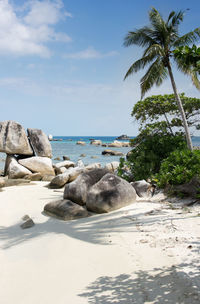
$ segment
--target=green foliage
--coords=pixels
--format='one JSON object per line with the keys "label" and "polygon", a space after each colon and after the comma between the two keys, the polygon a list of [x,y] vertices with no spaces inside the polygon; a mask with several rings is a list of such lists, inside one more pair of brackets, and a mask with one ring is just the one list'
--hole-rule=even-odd
{"label": "green foliage", "polygon": [[178,67],[182,72],[186,74],[190,74],[193,82],[196,87],[196,88],[200,89],[200,82],[198,78],[198,75],[200,75],[200,48],[193,44],[193,46],[191,47],[187,46],[189,45],[181,46],[180,46],[173,51],[174,57],[177,62]]}
{"label": "green foliage", "polygon": [[128,181],[129,183],[132,180],[131,175],[129,172],[130,172],[130,163],[123,158],[120,158],[120,163],[118,167],[118,176]]}
{"label": "green foliage", "polygon": [[173,152],[169,155],[169,157],[164,160],[163,161],[160,168],[159,174],[155,175],[158,180],[158,186],[162,188],[166,186],[167,185],[178,185],[186,183],[190,181],[193,177],[197,177],[200,178],[200,151],[198,150],[191,151],[187,149],[183,149],[185,150],[177,150]]}
{"label": "green foliage", "polygon": [[[151,134],[154,133],[170,133],[175,134],[178,130],[179,132],[183,131],[183,125],[182,121],[179,117],[179,111],[176,99],[173,93],[169,95],[165,95],[155,95],[148,97],[143,100],[138,101],[134,106],[131,115],[140,122],[140,131],[145,130]],[[198,129],[200,125],[199,123],[200,107],[200,99],[197,98],[187,97],[184,93],[180,94],[188,125],[194,127]]]}
{"label": "green foliage", "polygon": [[192,68],[200,74],[200,47],[198,47],[195,45],[194,45],[191,47],[187,46],[181,46],[177,48],[173,51],[174,55],[175,58],[182,62],[182,64],[188,67],[188,66]]}
{"label": "green foliage", "polygon": [[[162,160],[168,157],[171,152],[178,148],[182,149],[186,147],[185,139],[181,136],[172,136],[171,134],[165,135],[157,134],[152,135],[145,135],[142,140],[137,138],[132,141],[132,145],[136,147],[132,150],[127,162],[126,161],[126,166],[128,165],[135,180],[147,179],[150,178],[159,172],[160,167]],[[121,166],[121,171],[123,168]]]}

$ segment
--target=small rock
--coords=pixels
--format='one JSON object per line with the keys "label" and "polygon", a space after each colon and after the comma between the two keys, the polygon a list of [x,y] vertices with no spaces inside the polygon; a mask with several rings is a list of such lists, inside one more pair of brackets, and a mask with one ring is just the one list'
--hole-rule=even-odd
{"label": "small rock", "polygon": [[28,219],[22,224],[19,226],[23,229],[25,229],[33,227],[35,224],[31,218]]}
{"label": "small rock", "polygon": [[80,157],[86,157],[86,154],[81,154]]}
{"label": "small rock", "polygon": [[102,141],[100,140],[91,140],[90,144],[93,145],[102,145]]}
{"label": "small rock", "polygon": [[60,157],[57,157],[53,159],[56,160],[60,161],[62,159]]}
{"label": "small rock", "polygon": [[102,155],[106,155],[117,156],[123,156],[124,154],[123,153],[119,151],[114,151],[109,149],[105,149],[107,150],[102,151]]}
{"label": "small rock", "polygon": [[29,220],[30,219],[29,215],[24,215],[22,218],[23,221]]}
{"label": "small rock", "polygon": [[71,159],[67,156],[63,156],[63,160],[69,160]]}
{"label": "small rock", "polygon": [[75,144],[80,145],[86,145],[86,143],[82,141],[79,141]]}

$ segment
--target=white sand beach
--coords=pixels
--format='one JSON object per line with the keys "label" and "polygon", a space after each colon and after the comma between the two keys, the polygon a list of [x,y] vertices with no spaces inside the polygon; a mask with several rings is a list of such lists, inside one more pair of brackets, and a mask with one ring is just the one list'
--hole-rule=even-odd
{"label": "white sand beach", "polygon": [[[167,202],[159,203],[156,198],[149,200],[141,200],[129,206],[108,214],[97,215],[82,219],[65,222],[48,216],[42,213],[44,205],[51,201],[62,197],[62,190],[56,191],[45,188],[46,182],[35,182],[34,184],[25,186],[16,186],[4,188],[0,195],[0,304],[82,304],[86,303],[99,304],[108,304],[112,303],[129,304],[151,303],[170,304],[181,303],[195,304],[200,303],[200,207],[172,209]],[[25,214],[29,215],[35,222],[35,226],[29,229],[22,230],[20,225]]]}

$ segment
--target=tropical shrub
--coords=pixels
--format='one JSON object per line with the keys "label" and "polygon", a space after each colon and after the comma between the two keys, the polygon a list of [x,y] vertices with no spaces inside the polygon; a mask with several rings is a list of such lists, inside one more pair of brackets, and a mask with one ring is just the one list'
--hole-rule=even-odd
{"label": "tropical shrub", "polygon": [[[129,156],[127,161],[121,160],[120,166],[118,172],[119,175],[130,181],[130,177],[131,179],[136,180],[146,179],[150,178],[159,172],[160,168],[161,162],[170,155],[170,153],[176,149],[182,149],[186,148],[186,144],[183,136],[180,135],[174,136],[170,134],[166,135],[158,134],[148,135],[144,136],[142,140],[138,144],[137,139],[132,141],[132,145],[136,144],[135,148],[131,152]],[[131,174],[127,175],[127,167],[130,170]]]}
{"label": "tropical shrub", "polygon": [[179,185],[190,182],[193,178],[200,178],[200,151],[198,150],[191,151],[187,149],[183,149],[185,150],[176,150],[171,153],[161,164],[159,173],[156,176],[156,177],[158,181],[158,186],[162,188],[163,188],[168,185]]}

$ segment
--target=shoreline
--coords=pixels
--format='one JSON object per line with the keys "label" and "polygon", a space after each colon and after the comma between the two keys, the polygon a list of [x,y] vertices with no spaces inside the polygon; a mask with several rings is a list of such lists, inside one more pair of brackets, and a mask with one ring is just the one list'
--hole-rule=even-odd
{"label": "shoreline", "polygon": [[[119,301],[115,303],[162,303],[166,301],[170,303],[199,303],[200,295],[199,253],[200,249],[200,226],[199,222],[200,206],[174,209],[163,197],[158,195],[150,199],[139,199],[131,205],[107,214],[95,215],[87,218],[65,222],[45,215],[42,211],[45,204],[62,197],[63,189],[55,191],[45,187],[46,182],[34,182],[25,186],[15,186],[4,188],[0,195],[0,263],[2,267],[0,282],[2,304],[17,304],[34,303],[51,304],[55,303],[64,304],[68,302],[73,304],[94,303],[110,303]],[[34,227],[24,230],[20,228],[21,219],[27,213],[36,222]]]}

